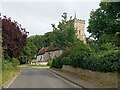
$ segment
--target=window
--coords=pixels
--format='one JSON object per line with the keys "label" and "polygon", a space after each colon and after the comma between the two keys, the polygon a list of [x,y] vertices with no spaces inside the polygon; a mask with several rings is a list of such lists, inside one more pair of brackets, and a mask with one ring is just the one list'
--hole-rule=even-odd
{"label": "window", "polygon": [[79,29],[79,34],[81,34],[81,31]]}

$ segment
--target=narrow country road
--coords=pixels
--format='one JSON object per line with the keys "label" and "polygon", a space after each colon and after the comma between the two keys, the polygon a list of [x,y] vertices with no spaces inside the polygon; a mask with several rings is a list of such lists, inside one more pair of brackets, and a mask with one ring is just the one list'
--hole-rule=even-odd
{"label": "narrow country road", "polygon": [[68,81],[67,81],[56,75],[50,71],[48,70],[50,69],[44,68],[37,68],[27,67],[23,67],[21,68],[22,72],[20,74],[9,87],[10,88],[77,88],[75,87],[79,88],[77,86]]}

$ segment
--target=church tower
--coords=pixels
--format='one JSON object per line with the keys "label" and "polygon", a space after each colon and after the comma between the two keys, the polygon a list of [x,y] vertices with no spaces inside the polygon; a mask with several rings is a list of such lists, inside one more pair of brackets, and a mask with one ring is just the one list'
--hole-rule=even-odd
{"label": "church tower", "polygon": [[76,17],[76,13],[75,16],[73,20],[74,24],[74,27],[76,31],[76,35],[79,40],[83,41],[84,45],[86,42],[86,36],[84,32],[85,28],[85,20],[77,19]]}

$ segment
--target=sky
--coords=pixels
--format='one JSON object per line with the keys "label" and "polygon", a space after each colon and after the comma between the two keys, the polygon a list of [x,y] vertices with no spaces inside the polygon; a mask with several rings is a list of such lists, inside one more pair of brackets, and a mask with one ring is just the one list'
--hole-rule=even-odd
{"label": "sky", "polygon": [[36,35],[43,35],[44,33],[52,31],[52,27],[51,24],[55,24],[57,25],[62,18],[61,19],[61,15],[65,12],[69,13],[68,14],[68,17],[72,16],[73,17],[75,16],[75,12],[78,19],[86,20],[85,21],[85,33],[88,38],[89,34],[87,31],[88,21],[90,13],[90,12],[93,8],[94,10],[98,8],[99,6],[100,0],[95,1],[97,2],[92,1],[90,2],[84,1],[86,2],[78,1],[80,2],[72,1],[61,1],[57,2],[53,1],[49,2],[48,1],[44,2],[25,2],[24,1],[18,2],[4,2],[0,3],[0,13],[1,11],[2,15],[6,15],[7,17],[11,17],[13,21],[14,20],[18,22],[18,23],[22,25],[23,28],[26,28],[26,32],[27,31],[29,32],[29,36]]}

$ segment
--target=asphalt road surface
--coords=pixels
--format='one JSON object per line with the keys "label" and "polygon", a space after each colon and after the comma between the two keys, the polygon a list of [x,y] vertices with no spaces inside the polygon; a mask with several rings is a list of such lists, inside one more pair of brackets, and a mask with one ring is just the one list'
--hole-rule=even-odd
{"label": "asphalt road surface", "polygon": [[56,75],[50,71],[48,70],[50,69],[44,68],[39,68],[25,67],[20,68],[22,69],[22,72],[20,74],[9,87],[10,88],[79,88],[79,87],[68,81]]}

